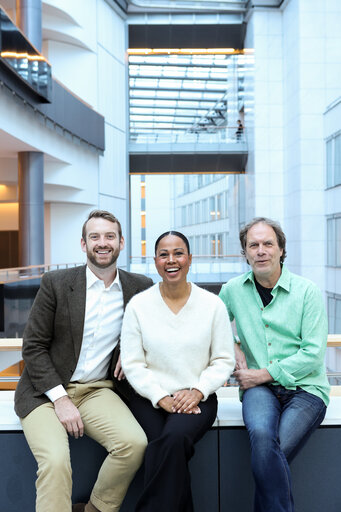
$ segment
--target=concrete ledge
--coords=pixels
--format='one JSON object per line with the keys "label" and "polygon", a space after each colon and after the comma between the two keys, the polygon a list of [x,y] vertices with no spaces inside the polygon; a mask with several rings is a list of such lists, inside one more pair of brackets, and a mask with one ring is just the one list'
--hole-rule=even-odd
{"label": "concrete ledge", "polygon": [[[216,420],[212,428],[223,427],[243,427],[244,423],[242,417],[242,408],[238,393],[238,387],[224,387],[219,389],[217,393],[218,399],[218,411]],[[0,391],[0,431],[22,431],[20,420],[16,415],[14,411],[14,391]],[[341,426],[341,386],[332,386],[331,390],[330,403],[327,409],[326,416],[321,426]]]}

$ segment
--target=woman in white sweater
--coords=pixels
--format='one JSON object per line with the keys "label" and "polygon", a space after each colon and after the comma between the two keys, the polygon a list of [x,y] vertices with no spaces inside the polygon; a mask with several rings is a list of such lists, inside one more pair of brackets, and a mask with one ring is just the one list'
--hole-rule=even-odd
{"label": "woman in white sweater", "polygon": [[224,304],[217,296],[186,281],[192,258],[187,238],[181,233],[171,231],[161,235],[155,243],[155,264],[158,272],[162,278],[162,282],[133,297],[125,311],[121,335],[121,351],[122,367],[129,382],[136,391],[129,404],[133,413],[146,432],[149,443],[146,451],[144,489],[135,512],[193,512],[188,463],[194,452],[194,445],[212,425],[216,417],[217,403],[215,392],[229,377],[234,367],[233,343],[230,324]]}

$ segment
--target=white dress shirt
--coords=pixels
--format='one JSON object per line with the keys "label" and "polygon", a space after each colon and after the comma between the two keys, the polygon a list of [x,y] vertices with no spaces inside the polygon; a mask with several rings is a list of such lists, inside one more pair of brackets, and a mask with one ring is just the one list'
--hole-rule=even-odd
{"label": "white dress shirt", "polygon": [[[71,378],[71,382],[87,382],[106,379],[113,350],[117,344],[120,335],[123,316],[123,295],[118,270],[113,283],[106,289],[103,280],[97,278],[93,272],[87,266],[86,271],[86,306],[82,344],[78,361],[76,368]],[[67,394],[63,386],[59,385],[49,390],[45,393],[49,399],[53,402],[57,399]]]}

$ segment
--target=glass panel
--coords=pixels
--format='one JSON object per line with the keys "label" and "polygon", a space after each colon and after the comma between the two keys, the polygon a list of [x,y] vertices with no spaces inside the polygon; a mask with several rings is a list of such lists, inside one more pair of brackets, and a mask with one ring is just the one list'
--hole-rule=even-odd
{"label": "glass panel", "polygon": [[335,224],[336,224],[335,228],[336,238],[335,246],[336,252],[336,266],[341,266],[341,217],[335,219]]}
{"label": "glass panel", "polygon": [[334,298],[329,296],[327,299],[328,322],[328,332],[332,334],[333,333],[335,333],[335,300]]}
{"label": "glass panel", "polygon": [[216,216],[217,220],[221,219],[223,217],[222,212],[222,194],[218,194],[217,197],[217,207]]}
{"label": "glass panel", "polygon": [[188,223],[189,225],[193,224],[193,204],[189,204],[188,207]]}
{"label": "glass panel", "polygon": [[335,264],[335,226],[334,219],[327,219],[327,265],[334,266]]}
{"label": "glass panel", "polygon": [[333,176],[333,165],[332,156],[333,140],[331,139],[326,142],[326,161],[327,181],[327,188],[333,186],[334,179]]}
{"label": "glass panel", "polygon": [[186,226],[187,222],[186,211],[186,206],[182,206],[181,210],[182,214],[182,226]]}
{"label": "glass panel", "polygon": [[195,255],[199,255],[201,254],[200,245],[200,236],[196,236],[195,239],[195,249],[194,253]]}
{"label": "glass panel", "polygon": [[209,219],[208,199],[204,199],[202,202],[202,222],[207,222]]}
{"label": "glass panel", "polygon": [[211,235],[210,238],[210,252],[212,257],[214,257],[216,254],[216,246],[215,235]]}
{"label": "glass panel", "polygon": [[336,298],[335,301],[335,322],[334,333],[336,334],[340,334],[341,332],[341,298]]}
{"label": "glass panel", "polygon": [[210,217],[210,220],[213,221],[216,219],[215,199],[215,197],[213,196],[209,198]]}
{"label": "glass panel", "polygon": [[217,239],[217,252],[218,256],[222,256],[223,254],[223,236],[222,234],[218,234]]}
{"label": "glass panel", "polygon": [[334,152],[335,150],[335,164],[334,181],[333,185],[340,185],[341,183],[341,134],[339,134],[335,139]]}
{"label": "glass panel", "polygon": [[199,201],[195,203],[195,223],[201,223],[201,214],[200,203]]}

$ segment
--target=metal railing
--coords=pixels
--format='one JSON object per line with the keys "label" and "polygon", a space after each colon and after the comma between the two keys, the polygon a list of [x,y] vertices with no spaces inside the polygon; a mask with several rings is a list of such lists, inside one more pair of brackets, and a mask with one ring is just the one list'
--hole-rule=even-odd
{"label": "metal railing", "polygon": [[24,267],[20,267],[0,269],[0,284],[4,284],[31,279],[35,279],[40,277],[46,272],[52,270],[62,269],[74,267],[84,264],[85,263],[62,263],[58,264],[34,265]]}
{"label": "metal railing", "polygon": [[152,129],[148,132],[142,133],[135,133],[131,130],[129,142],[139,144],[169,143],[182,144],[218,144],[235,144],[237,149],[239,144],[244,144],[247,142],[246,137],[246,132],[244,127],[242,132],[238,134],[238,126],[232,126],[216,127],[208,126],[196,131],[172,130],[162,130],[158,128]]}

